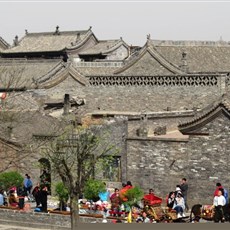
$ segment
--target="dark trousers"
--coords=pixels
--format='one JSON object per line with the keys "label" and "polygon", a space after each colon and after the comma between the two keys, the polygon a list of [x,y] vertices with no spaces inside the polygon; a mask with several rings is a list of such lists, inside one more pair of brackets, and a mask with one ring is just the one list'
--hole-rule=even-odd
{"label": "dark trousers", "polygon": [[187,203],[187,195],[184,195],[185,208],[188,212],[189,208],[189,207]]}
{"label": "dark trousers", "polygon": [[20,209],[23,209],[24,207],[24,201],[25,203],[24,198],[25,197],[19,197],[19,201],[18,205]]}
{"label": "dark trousers", "polygon": [[217,206],[215,206],[214,221],[216,223],[220,222],[218,221],[224,222],[225,218],[224,220],[224,213],[223,206],[219,205]]}
{"label": "dark trousers", "polygon": [[41,203],[40,196],[38,195],[33,196],[35,197],[36,205],[37,208]]}

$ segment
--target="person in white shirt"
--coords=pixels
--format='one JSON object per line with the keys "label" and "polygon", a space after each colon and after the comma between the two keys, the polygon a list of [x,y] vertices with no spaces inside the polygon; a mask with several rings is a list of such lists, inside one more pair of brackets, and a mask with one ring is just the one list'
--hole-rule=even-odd
{"label": "person in white shirt", "polygon": [[181,218],[185,217],[184,211],[185,207],[184,199],[181,192],[180,191],[178,192],[173,205],[173,209],[176,210],[177,214],[177,218]]}
{"label": "person in white shirt", "polygon": [[217,196],[214,197],[213,201],[213,205],[215,210],[213,211],[215,211],[214,218],[214,222],[216,222],[216,223],[220,221],[223,222],[225,221],[224,214],[223,206],[224,207],[226,203],[226,200],[224,196],[223,195],[223,191],[221,188],[218,192]]}

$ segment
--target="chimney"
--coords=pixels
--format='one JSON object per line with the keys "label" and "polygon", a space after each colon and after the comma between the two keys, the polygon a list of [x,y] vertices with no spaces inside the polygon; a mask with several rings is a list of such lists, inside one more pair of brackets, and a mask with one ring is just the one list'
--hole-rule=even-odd
{"label": "chimney", "polygon": [[13,41],[15,46],[18,46],[19,45],[18,36],[16,35],[14,40]]}
{"label": "chimney", "polygon": [[69,94],[65,94],[64,99],[64,108],[63,115],[68,115],[69,114],[70,106],[70,95]]}

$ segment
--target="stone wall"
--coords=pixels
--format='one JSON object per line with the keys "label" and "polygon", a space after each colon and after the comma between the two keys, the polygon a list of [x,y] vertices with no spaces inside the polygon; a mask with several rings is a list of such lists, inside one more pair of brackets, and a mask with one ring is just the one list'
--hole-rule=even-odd
{"label": "stone wall", "polygon": [[[46,213],[28,212],[12,210],[4,209],[0,208],[0,220],[1,224],[12,225],[28,227],[36,227],[42,229],[48,229],[61,230],[70,229],[71,224],[70,220],[71,220],[69,215],[52,214]],[[102,218],[86,217],[80,217],[81,224],[94,223],[102,223]],[[111,222],[111,219],[106,221]]]}
{"label": "stone wall", "polygon": [[191,110],[189,111],[171,111],[173,112],[168,111],[155,113],[147,113],[146,116],[147,116],[146,121],[143,121],[142,117],[146,115],[144,113],[139,115],[140,116],[129,116],[128,128],[128,132],[129,136],[135,136],[136,134],[137,129],[138,129],[143,126],[143,125],[147,127],[148,133],[150,135],[154,134],[154,130],[158,127],[166,126],[167,130],[167,132],[174,130],[176,130],[179,123],[192,118],[194,116],[195,112]]}
{"label": "stone wall", "polygon": [[[103,126],[97,134],[102,136],[99,139],[101,146],[102,152],[106,148],[112,148],[111,152],[106,153],[108,154],[110,153],[114,156],[118,156],[120,159],[119,163],[120,165],[120,170],[123,169],[121,173],[119,170],[119,174],[114,182],[126,181],[126,164],[127,160],[126,153],[126,143],[125,141],[127,137],[127,119],[124,117],[117,117],[115,118],[108,118],[103,121]],[[24,154],[24,156],[18,164],[20,167],[19,172],[24,176],[25,173],[27,173],[31,176],[34,186],[40,181],[40,175],[42,174],[42,170],[40,167],[39,161],[41,158],[45,158],[44,151],[43,149],[47,143],[45,141],[41,141],[41,150],[36,147],[34,152],[28,154]],[[99,170],[95,172],[98,175],[94,175],[98,178],[103,179],[101,167]],[[52,179],[56,178],[56,176],[52,175]],[[118,170],[116,170],[117,174],[118,174]],[[99,147],[97,150],[101,148]]]}
{"label": "stone wall", "polygon": [[133,182],[133,184],[137,184],[146,190],[151,187],[155,190],[155,193],[165,198],[169,191],[175,190],[175,186],[180,183],[180,179],[185,176],[188,180],[189,188],[189,192],[188,196],[189,204],[193,204],[198,202],[202,203],[211,204],[213,199],[213,195],[216,182],[221,182],[223,186],[229,189],[230,186],[229,179],[230,148],[228,143],[229,139],[229,119],[222,114],[213,121],[207,124],[197,132],[209,133],[209,136],[202,136],[190,135],[189,140],[187,141],[158,140],[143,138],[129,138],[127,142],[127,178]]}
{"label": "stone wall", "polygon": [[84,106],[85,112],[90,112],[99,110],[108,111],[128,111],[132,112],[155,111],[163,111],[188,110],[198,108],[202,108],[208,105],[220,97],[222,93],[219,86],[198,86],[194,87],[172,86],[114,86],[90,86],[92,85],[83,86],[71,77],[68,77],[65,81],[54,87],[46,90],[45,94],[50,97],[55,98],[64,98],[64,94],[67,93],[73,96],[85,99],[86,103]]}
{"label": "stone wall", "polygon": [[114,87],[106,87],[101,86],[99,87],[87,87],[85,90],[85,94],[87,105],[87,110],[89,107],[92,111],[97,109],[111,111],[130,111],[134,112],[151,111],[181,110],[197,108],[202,108],[213,102],[217,98],[221,95],[220,94],[218,87],[152,87],[148,86],[144,87],[137,87],[133,86],[127,87],[120,86]]}

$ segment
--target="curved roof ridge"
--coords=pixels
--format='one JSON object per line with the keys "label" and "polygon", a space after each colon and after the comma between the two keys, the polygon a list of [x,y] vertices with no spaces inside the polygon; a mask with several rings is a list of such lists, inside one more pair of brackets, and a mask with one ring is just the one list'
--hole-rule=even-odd
{"label": "curved roof ridge", "polygon": [[146,52],[147,48],[145,47],[144,46],[142,50],[140,50],[140,51],[137,56],[136,56],[126,63],[124,63],[124,66],[114,72],[114,74],[118,74],[125,71],[126,70],[136,63],[137,61],[141,59],[141,58]]}
{"label": "curved roof ridge", "polygon": [[[59,72],[55,73],[52,77],[45,78],[44,81],[40,82],[38,82],[42,84],[39,84],[39,88],[47,88],[45,89],[51,88],[57,85],[63,81],[69,76],[67,75],[71,75],[72,78],[77,81],[81,84],[85,86],[87,83],[87,79],[74,68],[71,63],[68,63],[68,64],[64,69]],[[51,78],[54,76],[56,75],[56,77],[55,78]]]}
{"label": "curved roof ridge", "polygon": [[47,79],[47,82],[42,82],[42,84],[39,84],[39,88],[43,88],[48,89],[53,87],[57,85],[67,78],[68,74],[68,70],[66,69],[63,70],[59,73],[58,74],[56,77],[57,78],[51,79],[52,78]]}
{"label": "curved roof ridge", "polygon": [[122,45],[124,45],[128,48],[129,48],[128,44],[121,39],[117,40],[113,40],[118,42],[115,43],[115,44],[110,47],[108,47],[110,48],[106,51],[102,53],[105,53],[111,52]]}
{"label": "curved roof ridge", "polygon": [[8,43],[0,36],[0,40],[5,47],[8,48],[10,47],[10,44]]}
{"label": "curved roof ridge", "polygon": [[145,45],[146,46],[148,46],[148,42],[149,42],[149,46],[158,54],[161,59],[162,57],[162,60],[164,60],[172,66],[176,68],[178,70],[183,74],[188,74],[186,73],[180,69],[180,67],[175,64],[171,62],[157,50],[157,46],[155,44],[154,46],[153,40],[149,40],[151,41],[147,41]]}
{"label": "curved roof ridge", "polygon": [[57,65],[49,71],[49,72],[37,79],[36,80],[34,79],[35,84],[40,84],[50,79],[60,71],[64,68],[65,70],[66,66],[66,63],[62,61],[61,60],[58,64],[57,62]]}
{"label": "curved roof ridge", "polygon": [[72,63],[69,67],[69,72],[73,78],[83,85],[85,85],[83,86],[87,85],[88,82],[86,77],[79,72],[74,66]]}
{"label": "curved roof ridge", "polygon": [[183,122],[179,123],[178,128],[181,131],[189,131],[195,129],[198,125],[202,126],[202,124],[206,124],[209,120],[215,117],[219,112],[223,110],[229,114],[230,116],[230,104],[226,98],[224,97],[221,98],[221,99],[216,102],[212,103],[214,104],[209,105],[200,112],[202,113],[198,113],[197,116],[190,120]]}
{"label": "curved roof ridge", "polygon": [[128,63],[118,70],[114,72],[114,74],[118,74],[122,72],[123,72],[129,68],[133,65],[144,56],[147,52],[154,58],[162,65],[171,72],[175,74],[186,74],[186,73],[182,71],[178,68],[173,65],[160,55],[156,50],[151,47],[147,45],[144,46],[144,47],[137,56]]}
{"label": "curved roof ridge", "polygon": [[82,45],[87,41],[88,41],[88,40],[91,36],[92,34],[96,40],[97,42],[98,40],[92,31],[91,28],[84,34],[84,37],[78,41],[77,41],[75,45],[70,46],[66,46],[67,51],[68,50],[72,50],[78,48]]}
{"label": "curved roof ridge", "polygon": [[151,53],[152,50],[153,52],[154,50],[153,55],[158,58],[158,61],[162,61],[161,64],[163,64],[163,65],[168,67],[169,70],[177,73],[178,74],[188,74],[186,73],[179,68],[179,67],[174,64],[170,62],[164,57],[155,49],[154,48],[154,47],[150,48],[149,48]]}

